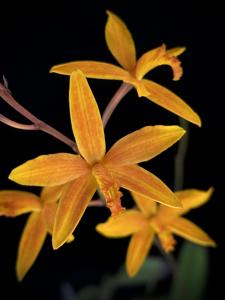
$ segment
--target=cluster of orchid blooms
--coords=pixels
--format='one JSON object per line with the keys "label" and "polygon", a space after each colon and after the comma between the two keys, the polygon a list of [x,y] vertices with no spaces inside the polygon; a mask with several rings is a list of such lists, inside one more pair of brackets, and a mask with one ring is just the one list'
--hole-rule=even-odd
{"label": "cluster of orchid blooms", "polygon": [[[43,187],[39,196],[29,192],[14,190],[0,190],[0,215],[13,217],[30,212],[19,243],[16,270],[18,280],[22,280],[35,261],[48,234],[52,235],[53,249],[57,249],[65,243],[73,241],[73,233],[88,205],[98,205],[101,200],[112,213],[106,222],[97,225],[95,230],[106,237],[115,238],[131,236],[126,258],[126,268],[129,276],[135,276],[143,264],[156,237],[166,252],[173,250],[175,245],[173,233],[202,246],[215,246],[215,242],[200,228],[181,215],[207,202],[212,193],[212,187],[207,191],[192,189],[173,192],[155,175],[138,165],[153,158],[180,140],[186,131],[178,126],[146,126],[131,133],[120,139],[106,152],[104,128],[114,110],[120,101],[132,88],[136,89],[139,97],[144,97],[196,125],[201,126],[200,118],[182,99],[164,87],[150,80],[142,78],[151,70],[161,65],[168,65],[172,68],[174,80],[179,80],[183,72],[178,57],[186,48],[179,47],[166,50],[165,45],[149,51],[136,60],[135,46],[131,34],[122,20],[112,12],[107,12],[108,18],[105,29],[106,41],[109,49],[121,67],[109,63],[93,61],[77,61],[54,66],[51,72],[70,76],[69,95],[70,116],[75,142],[66,137],[56,130],[32,115],[15,100],[5,84],[0,84],[0,95],[6,102],[32,122],[31,125],[19,124],[0,114],[0,120],[13,127],[32,130],[40,129],[54,136],[70,146],[74,153],[59,153],[39,156],[24,163],[12,170],[9,176],[10,179],[22,185]],[[107,106],[102,118],[97,104],[86,78],[92,78],[123,81],[122,85]],[[126,209],[121,203],[121,187],[130,191],[135,205],[133,209]],[[92,199],[97,190],[100,200]]]}

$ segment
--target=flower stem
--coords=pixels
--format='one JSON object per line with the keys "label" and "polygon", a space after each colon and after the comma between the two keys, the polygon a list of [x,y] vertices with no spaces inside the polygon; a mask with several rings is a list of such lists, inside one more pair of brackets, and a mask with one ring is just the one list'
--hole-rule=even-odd
{"label": "flower stem", "polygon": [[102,120],[104,129],[113,112],[122,99],[133,87],[133,86],[127,83],[122,83],[122,84],[120,87],[109,102],[103,114]]}
{"label": "flower stem", "polygon": [[0,115],[0,122],[1,122],[11,127],[24,130],[38,130],[38,128],[33,124],[24,124],[16,122],[8,118],[1,114]]}
{"label": "flower stem", "polygon": [[179,118],[179,122],[181,127],[183,127],[186,131],[186,133],[183,138],[179,141],[178,146],[177,155],[176,153],[174,164],[174,190],[180,190],[183,188],[184,180],[184,170],[185,158],[187,153],[189,137],[189,126],[188,122],[184,119],[183,118]]}
{"label": "flower stem", "polygon": [[93,199],[95,200],[91,200],[88,205],[90,207],[104,207],[105,205],[101,199]]}
{"label": "flower stem", "polygon": [[39,119],[32,114],[15,100],[11,94],[7,87],[0,83],[0,97],[8,104],[14,109],[33,123],[32,125],[26,125],[15,122],[1,115],[0,121],[10,126],[21,129],[34,130],[40,130],[49,134],[53,136],[57,139],[61,141],[71,147],[74,152],[78,152],[76,145],[73,140],[70,139],[49,125]]}

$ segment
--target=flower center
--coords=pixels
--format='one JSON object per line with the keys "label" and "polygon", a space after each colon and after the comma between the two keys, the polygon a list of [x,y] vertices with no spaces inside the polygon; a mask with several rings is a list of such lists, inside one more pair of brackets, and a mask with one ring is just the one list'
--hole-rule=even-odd
{"label": "flower center", "polygon": [[161,224],[154,219],[154,216],[150,222],[151,226],[153,227],[157,234],[160,241],[162,247],[165,251],[166,252],[170,252],[174,250],[175,249],[176,241],[171,231],[167,229],[165,225]]}
{"label": "flower center", "polygon": [[121,205],[121,200],[122,194],[119,189],[120,186],[116,180],[110,172],[103,164],[98,163],[93,166],[92,171],[93,174],[96,180],[100,190],[102,193],[104,197],[106,202],[106,206],[110,209],[112,216],[114,216],[121,212],[123,209]]}
{"label": "flower center", "polygon": [[174,238],[173,234],[169,231],[168,230],[164,230],[160,232],[159,231],[158,235],[160,242],[162,246],[165,251],[166,252],[170,252],[174,250],[175,249],[176,241]]}

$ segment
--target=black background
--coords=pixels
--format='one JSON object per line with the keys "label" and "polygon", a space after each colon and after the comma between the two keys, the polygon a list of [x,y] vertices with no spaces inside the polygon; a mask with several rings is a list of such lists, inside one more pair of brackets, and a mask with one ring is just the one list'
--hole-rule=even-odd
{"label": "black background", "polygon": [[[72,138],[68,109],[68,77],[48,73],[53,64],[76,60],[95,60],[116,63],[107,48],[104,38],[104,28],[106,20],[106,9],[112,10],[124,20],[132,33],[136,44],[137,56],[164,43],[169,47],[186,45],[187,51],[181,56],[184,74],[180,81],[173,83],[171,70],[167,67],[160,67],[148,74],[149,77],[174,91],[189,103],[201,116],[204,125],[200,129],[190,124],[190,141],[185,164],[185,181],[184,188],[206,189],[210,186],[214,186],[215,192],[210,202],[199,210],[190,214],[190,218],[207,231],[218,242],[218,247],[210,251],[210,275],[206,295],[213,294],[218,296],[221,284],[220,279],[224,275],[224,197],[223,178],[224,148],[223,144],[224,132],[224,112],[223,108],[224,94],[224,23],[222,11],[217,0],[210,3],[183,1],[133,1],[66,1],[58,7],[55,3],[50,9],[37,7],[26,7],[30,12],[26,14],[15,13],[17,8],[2,10],[1,23],[0,72],[5,75],[9,83],[9,87],[16,99],[38,117]],[[94,226],[109,215],[105,208],[89,208],[76,231],[76,241],[70,245],[66,245],[57,251],[52,251],[49,237],[35,265],[21,284],[17,283],[14,270],[17,245],[21,231],[26,220],[26,216],[10,219],[0,218],[0,299],[12,299],[16,296],[26,299],[63,299],[60,292],[62,285],[68,282],[77,290],[90,283],[97,284],[104,274],[112,274],[124,262],[127,240],[112,241],[104,239],[95,233]],[[19,131],[0,123],[1,146],[0,151],[0,188],[26,189],[6,180],[10,170],[28,159],[44,154],[71,151],[67,146],[42,132]],[[120,104],[106,128],[106,138],[108,147],[120,137],[142,126],[158,124],[169,125],[178,123],[177,117],[144,99],[138,99],[135,91],[131,91]],[[176,150],[176,146],[144,165],[173,188],[173,160]],[[119,86],[119,82],[95,80],[89,80],[102,113],[110,98]],[[1,101],[0,112],[18,121],[24,122],[23,118]],[[38,188],[28,188],[28,190],[39,193]]]}

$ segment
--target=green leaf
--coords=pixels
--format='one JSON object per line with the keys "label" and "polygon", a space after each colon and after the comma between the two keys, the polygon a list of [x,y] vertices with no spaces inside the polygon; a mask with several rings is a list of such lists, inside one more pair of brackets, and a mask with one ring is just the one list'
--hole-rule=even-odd
{"label": "green leaf", "polygon": [[209,258],[208,249],[188,242],[184,242],[184,243],[179,256],[176,275],[173,281],[171,290],[169,300],[199,300],[203,299],[206,286],[207,282],[208,272],[208,262]]}

